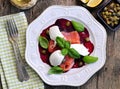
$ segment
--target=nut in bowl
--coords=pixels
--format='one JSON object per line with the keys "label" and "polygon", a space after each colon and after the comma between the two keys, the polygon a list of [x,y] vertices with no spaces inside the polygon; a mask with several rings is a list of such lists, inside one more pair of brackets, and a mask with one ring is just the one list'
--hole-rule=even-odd
{"label": "nut in bowl", "polygon": [[[100,69],[104,65],[106,58],[106,33],[104,27],[94,19],[94,18],[85,8],[77,6],[71,6],[67,7],[59,6],[52,6],[48,8],[37,18],[37,19],[30,24],[27,30],[26,37],[27,42],[26,49],[26,55],[25,53],[27,63],[35,70],[42,79],[45,82],[50,85],[61,85],[78,86],[82,85],[86,82],[87,82],[90,77]],[[70,64],[66,66],[65,67],[66,64]],[[84,57],[83,59],[81,58]]]}
{"label": "nut in bowl", "polygon": [[97,14],[98,16],[107,27],[113,31],[115,31],[119,29],[120,27],[120,3],[116,0],[117,1],[113,0],[115,1],[110,0],[105,6],[102,6],[104,7],[100,9]]}

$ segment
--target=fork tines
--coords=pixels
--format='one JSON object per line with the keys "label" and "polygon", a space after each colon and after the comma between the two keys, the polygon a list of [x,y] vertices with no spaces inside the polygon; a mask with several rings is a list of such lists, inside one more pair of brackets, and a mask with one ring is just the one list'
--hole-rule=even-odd
{"label": "fork tines", "polygon": [[13,38],[18,36],[18,30],[16,25],[14,19],[8,19],[7,22],[7,26],[8,26],[6,30],[7,30],[8,37],[9,36]]}

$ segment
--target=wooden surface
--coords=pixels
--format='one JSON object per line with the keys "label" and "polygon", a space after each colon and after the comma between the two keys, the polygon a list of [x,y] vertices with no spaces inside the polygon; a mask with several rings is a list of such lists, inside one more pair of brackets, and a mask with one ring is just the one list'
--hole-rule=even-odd
{"label": "wooden surface", "polygon": [[[46,84],[45,85],[45,89],[120,89],[120,28],[115,32],[110,31],[109,29],[105,27],[107,32],[108,37],[107,38],[107,56],[105,66],[99,71],[91,77],[87,83],[80,87],[78,86],[79,87],[62,86],[50,86]],[[74,5],[83,5],[78,1],[80,0],[38,0],[37,4],[32,8],[24,11],[27,17],[29,23],[31,22],[37,17],[48,7],[52,5],[63,5],[67,6]],[[23,11],[23,10],[18,9],[13,6],[9,3],[9,0],[0,0],[0,16],[2,16]],[[96,8],[92,9],[88,8],[92,14],[96,17],[97,20],[99,20],[96,15],[97,10],[104,4],[102,3],[101,5]],[[107,2],[107,0],[104,0],[104,2]]]}

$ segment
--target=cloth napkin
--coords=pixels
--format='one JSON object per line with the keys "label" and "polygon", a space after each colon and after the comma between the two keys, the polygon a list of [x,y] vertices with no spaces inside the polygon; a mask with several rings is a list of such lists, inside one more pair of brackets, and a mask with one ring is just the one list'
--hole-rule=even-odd
{"label": "cloth napkin", "polygon": [[[42,81],[35,71],[31,68],[30,67],[25,61],[25,55],[26,39],[26,30],[28,25],[26,17],[24,13],[25,12],[20,12],[20,13],[4,16],[0,17],[0,56],[2,67],[0,65],[1,69],[0,67],[1,78],[3,87],[3,89],[7,89],[7,85],[9,89],[44,89],[44,85]],[[20,49],[21,55],[24,60],[23,61],[25,64],[25,66],[29,75],[30,75],[30,79],[28,81],[20,82],[17,77],[17,72],[15,60],[16,60],[15,57],[11,43],[8,40],[8,38],[7,33],[5,27],[5,22],[7,18],[12,18],[10,17],[14,18],[16,24],[18,29],[19,35],[18,41],[19,40],[18,44]]]}
{"label": "cloth napkin", "polygon": [[[2,85],[3,89],[8,89],[8,88],[7,84],[6,79],[3,68],[1,61],[0,62],[0,72],[1,74],[0,75],[2,83]],[[3,85],[4,85],[4,86],[3,87]]]}

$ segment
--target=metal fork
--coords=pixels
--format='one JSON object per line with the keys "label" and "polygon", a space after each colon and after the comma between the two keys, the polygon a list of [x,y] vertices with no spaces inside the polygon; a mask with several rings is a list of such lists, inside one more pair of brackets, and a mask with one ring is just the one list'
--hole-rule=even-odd
{"label": "metal fork", "polygon": [[12,45],[14,50],[16,61],[17,69],[18,77],[19,81],[23,82],[21,81],[27,81],[29,78],[29,76],[22,61],[22,59],[18,45],[18,30],[15,23],[14,19],[8,19],[6,22],[6,29],[8,37],[8,39]]}

